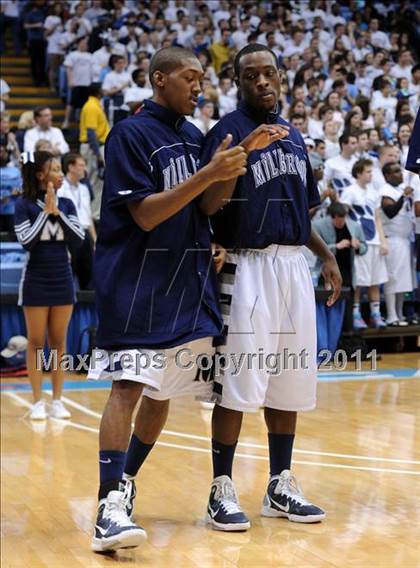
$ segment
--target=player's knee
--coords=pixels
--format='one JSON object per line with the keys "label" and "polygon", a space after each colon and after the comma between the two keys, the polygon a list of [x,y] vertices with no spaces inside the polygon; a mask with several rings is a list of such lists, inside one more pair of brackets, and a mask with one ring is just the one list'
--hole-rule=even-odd
{"label": "player's knee", "polygon": [[133,409],[137,402],[142,390],[142,385],[138,383],[131,381],[121,380],[123,381],[114,381],[112,387],[110,395],[110,400],[114,403],[128,408]]}

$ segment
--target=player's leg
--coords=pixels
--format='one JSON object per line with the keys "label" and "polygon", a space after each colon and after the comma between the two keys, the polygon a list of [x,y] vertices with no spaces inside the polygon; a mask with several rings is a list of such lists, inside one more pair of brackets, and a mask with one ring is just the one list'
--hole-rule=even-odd
{"label": "player's leg", "polygon": [[127,514],[131,517],[133,511],[136,492],[135,478],[146,459],[153,448],[166,422],[169,410],[169,400],[155,400],[147,396],[143,396],[139,409],[136,416],[134,429],[132,434],[127,452],[124,470],[124,479],[131,481],[131,492],[129,500],[127,503]]}
{"label": "player's leg", "polygon": [[62,387],[64,379],[64,372],[60,363],[66,350],[66,338],[68,326],[70,321],[73,309],[73,305],[65,305],[61,306],[54,306],[50,307],[48,317],[48,343],[50,348],[57,356],[58,365],[52,369],[52,381],[53,399],[51,411],[52,418],[65,419],[70,418],[71,414],[64,406],[61,400],[62,391]]}
{"label": "player's leg", "polygon": [[46,420],[47,414],[45,402],[42,398],[42,383],[43,373],[42,366],[38,365],[37,354],[38,350],[43,350],[45,344],[49,307],[25,306],[23,308],[26,325],[28,341],[26,363],[31,384],[34,404],[31,410],[30,418],[36,420]]}
{"label": "player's leg", "polygon": [[[172,398],[187,396],[195,396],[207,400],[212,394],[212,383],[201,380],[202,376],[198,371],[197,361],[200,357],[203,362],[210,363],[213,354],[212,338],[202,338],[173,348],[160,351],[142,349],[142,360],[146,363],[140,371],[140,376],[150,385],[159,385],[159,390],[147,385],[143,392],[143,397],[135,421],[135,425],[127,453],[124,474],[124,478],[131,482],[131,492],[127,507],[127,513],[130,517],[133,511],[136,494],[136,487],[134,479],[146,460],[166,422],[169,409],[169,403]],[[163,359],[164,364],[152,364],[158,359]]]}
{"label": "player's leg", "polygon": [[[263,504],[262,515],[272,517],[285,517],[292,521],[308,523],[322,520],[326,516],[323,510],[310,503],[304,496],[291,469],[292,454],[296,427],[297,412],[314,409],[316,402],[316,324],[314,291],[308,267],[302,253],[289,256],[279,254],[276,260],[278,282],[288,291],[282,297],[283,307],[281,311],[281,333],[278,337],[277,353],[279,357],[271,372],[265,403],[265,417],[268,433],[270,464],[270,476]],[[293,328],[288,333],[288,323],[289,319]]]}
{"label": "player's leg", "polygon": [[100,426],[99,441],[100,448],[99,455],[100,486],[98,497],[98,512],[92,542],[92,549],[97,552],[111,551],[121,548],[129,548],[137,546],[146,539],[146,533],[142,528],[135,525],[129,518],[126,511],[126,507],[131,491],[131,482],[123,480],[123,475],[127,448],[130,436],[132,415],[142,391],[143,385],[139,382],[128,380],[113,381],[112,389],[104,410]]}
{"label": "player's leg", "polygon": [[[240,507],[232,477],[232,465],[242,422],[242,412],[257,412],[264,402],[268,381],[267,373],[259,364],[259,353],[273,351],[277,341],[276,336],[271,333],[272,315],[276,313],[276,299],[272,302],[264,292],[267,282],[272,276],[272,257],[263,252],[257,253],[249,251],[236,255],[229,255],[225,266],[236,265],[238,274],[233,285],[229,283],[229,278],[223,279],[225,275],[222,270],[221,291],[226,297],[230,296],[230,313],[224,323],[229,326],[226,346],[221,350],[230,366],[215,378],[215,391],[219,400],[213,411],[212,424],[212,454],[214,478],[211,487],[207,513],[207,519],[214,529],[229,531],[245,530],[250,527],[250,522]],[[231,270],[225,276],[231,276]]]}

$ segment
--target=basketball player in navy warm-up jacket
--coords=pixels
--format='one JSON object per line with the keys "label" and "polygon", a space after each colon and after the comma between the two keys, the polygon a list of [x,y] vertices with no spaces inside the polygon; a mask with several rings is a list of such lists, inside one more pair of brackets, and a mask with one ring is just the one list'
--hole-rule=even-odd
{"label": "basketball player in navy warm-up jacket", "polygon": [[[246,154],[241,146],[226,150],[231,140],[228,136],[204,169],[197,172],[202,135],[183,115],[192,113],[197,103],[203,71],[199,62],[190,51],[180,48],[166,48],[157,52],[151,61],[150,74],[154,92],[152,100],[146,101],[140,113],[117,124],[109,135],[106,145],[106,170],[95,266],[95,274],[99,320],[97,343],[101,350],[91,363],[90,378],[113,378],[112,390],[102,418],[100,434],[100,482],[98,514],[92,544],[94,552],[136,546],[145,538],[145,531],[130,521],[135,492],[133,479],[156,440],[166,420],[170,398],[186,394],[211,395],[211,384],[198,380],[197,365],[191,364],[189,370],[181,367],[176,355],[187,348],[190,355],[185,363],[194,362],[199,354],[212,355],[212,338],[220,334],[222,327],[215,273],[211,253],[208,217],[201,212],[196,198],[213,183],[245,174]],[[143,397],[127,455],[132,413],[142,391]],[[272,140],[280,138],[279,129],[269,128]]]}
{"label": "basketball player in navy warm-up jacket", "polygon": [[[45,420],[47,416],[46,402],[42,398],[42,371],[37,364],[37,350],[44,349],[46,334],[50,349],[55,350],[59,362],[65,350],[65,339],[75,300],[75,293],[68,245],[81,246],[84,238],[84,231],[78,219],[73,202],[65,198],[57,198],[56,192],[62,184],[63,178],[60,162],[51,154],[47,152],[22,153],[23,196],[17,198],[14,219],[17,239],[28,252],[26,265],[23,272],[19,290],[19,304],[23,306],[29,343],[27,353],[27,365],[33,391],[34,403],[29,416],[34,420]],[[61,395],[64,373],[59,365],[52,372],[53,400],[49,414],[55,418],[69,418],[70,414],[61,401]]]}
{"label": "basketball player in navy warm-up jacket", "polygon": [[[309,270],[301,248],[305,245],[324,260],[323,276],[335,289],[329,301],[330,306],[338,296],[341,285],[341,277],[334,256],[317,234],[311,231],[309,210],[319,204],[319,195],[301,134],[280,116],[277,103],[280,93],[280,76],[275,56],[265,45],[249,44],[236,55],[235,69],[241,100],[237,110],[223,117],[207,135],[200,160],[200,166],[204,168],[227,133],[232,135],[234,145],[241,141],[249,153],[246,174],[238,179],[214,185],[202,195],[204,209],[210,214],[222,209],[211,218],[216,240],[228,249],[227,261],[221,274],[225,321],[226,343],[218,349],[226,357],[219,376],[215,376],[214,390],[218,401],[214,409],[212,450],[214,474],[206,518],[214,529],[229,531],[244,530],[250,526],[249,520],[240,508],[232,478],[232,466],[235,449],[240,431],[243,412],[257,412],[263,405],[268,430],[270,463],[270,477],[261,514],[273,517],[283,516],[297,522],[314,522],[323,520],[325,512],[308,502],[300,491],[290,470],[297,411],[314,409],[316,402],[316,334],[314,290]],[[246,143],[246,136],[264,122],[291,128],[288,136],[258,151]]]}

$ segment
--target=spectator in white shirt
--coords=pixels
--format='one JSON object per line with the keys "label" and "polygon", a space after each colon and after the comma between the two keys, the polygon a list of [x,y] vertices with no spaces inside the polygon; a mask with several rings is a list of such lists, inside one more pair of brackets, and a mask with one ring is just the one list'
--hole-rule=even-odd
{"label": "spectator in white shirt", "polygon": [[330,31],[334,29],[334,27],[337,23],[346,24],[346,20],[340,14],[340,7],[338,3],[334,3],[330,8],[330,13],[327,14],[325,18],[326,23],[330,30]]}
{"label": "spectator in white shirt", "polygon": [[189,119],[204,135],[219,121],[213,119],[214,111],[214,105],[212,101],[208,99],[201,99],[198,105],[199,114],[197,117]]}
{"label": "spectator in white shirt", "polygon": [[398,55],[398,63],[391,68],[390,73],[393,77],[397,79],[402,78],[406,78],[410,82],[412,77],[411,73],[413,64],[412,56],[410,50],[404,48]]}
{"label": "spectator in white shirt", "polygon": [[389,50],[391,49],[391,45],[388,36],[384,32],[379,30],[379,21],[376,17],[370,20],[369,24],[370,38],[370,42],[374,47]]}
{"label": "spectator in white shirt", "polygon": [[66,105],[66,113],[62,128],[67,128],[70,120],[73,109],[80,110],[88,99],[88,88],[93,81],[94,71],[94,62],[92,54],[88,52],[88,37],[82,37],[77,40],[77,49],[67,55],[64,61],[64,65],[67,73],[67,82],[68,86],[71,90],[70,104]]}
{"label": "spectator in white shirt", "polygon": [[249,17],[245,16],[241,16],[240,28],[231,35],[231,39],[233,47],[238,51],[244,47],[248,42],[248,37],[251,32],[250,27],[250,22]]}
{"label": "spectator in white shirt", "polygon": [[219,80],[219,86],[217,90],[218,94],[218,101],[219,117],[221,118],[227,114],[235,110],[237,104],[236,95],[233,95],[232,82],[230,78],[226,77]]}
{"label": "spectator in white shirt", "polygon": [[355,44],[352,48],[352,51],[355,57],[356,62],[359,62],[364,59],[366,55],[372,52],[372,48],[368,47],[365,32],[357,32],[354,34]]}
{"label": "spectator in white shirt", "polygon": [[357,137],[353,135],[345,133],[339,137],[340,155],[326,160],[324,174],[324,179],[326,183],[331,182],[339,197],[346,187],[350,186],[353,182],[352,170],[353,166],[356,161],[355,154],[357,150]]}
{"label": "spectator in white shirt", "polygon": [[379,90],[374,91],[372,96],[371,107],[370,107],[372,111],[381,108],[385,109],[386,117],[386,126],[389,127],[394,120],[397,103],[396,97],[392,96],[392,88],[391,83],[387,78],[382,78],[379,80]]}
{"label": "spectator in white shirt", "polygon": [[351,218],[359,223],[364,232],[368,249],[365,255],[355,257],[356,283],[353,311],[354,327],[359,330],[367,327],[360,310],[360,302],[361,288],[367,287],[370,306],[371,324],[377,328],[386,327],[380,312],[380,293],[379,286],[387,281],[388,277],[384,256],[385,257],[388,251],[386,241],[383,230],[380,212],[381,203],[380,194],[371,186],[372,174],[372,161],[364,159],[356,161],[352,169],[352,175],[355,181],[342,192],[340,201],[349,207]]}
{"label": "spectator in white shirt", "polygon": [[413,281],[411,247],[411,241],[414,237],[413,194],[413,188],[405,185],[403,181],[403,176],[400,164],[396,162],[390,162],[383,167],[383,173],[386,183],[381,190],[384,232],[387,239],[389,251],[386,260],[389,278],[384,288],[387,311],[387,324],[394,326],[407,326],[403,313],[404,294],[413,290]]}
{"label": "spectator in white shirt", "polygon": [[331,119],[325,121],[323,125],[323,137],[325,140],[326,149],[325,152],[325,156],[327,160],[335,157],[340,154],[340,146],[338,140],[338,135],[340,124],[335,121],[331,117]]}
{"label": "spectator in white shirt", "polygon": [[130,86],[131,82],[130,74],[126,71],[127,63],[125,57],[117,55],[112,55],[109,62],[109,66],[111,67],[111,71],[106,74],[102,85],[102,89],[105,96],[112,97],[119,96],[117,95],[123,96],[126,89]]}
{"label": "spectator in white shirt", "polygon": [[52,145],[54,154],[57,155],[68,153],[70,148],[64,138],[62,131],[58,128],[52,126],[52,113],[50,108],[46,106],[41,106],[34,109],[34,118],[36,123],[35,127],[26,131],[24,138],[24,152],[34,152],[36,142],[41,139],[44,140],[48,140]]}
{"label": "spectator in white shirt", "polygon": [[142,69],[135,69],[132,74],[132,81],[134,86],[127,88],[124,95],[124,104],[128,106],[131,112],[133,113],[143,104],[144,100],[151,98],[153,95],[153,91],[151,88],[146,86],[146,79],[147,81],[146,72]]}
{"label": "spectator in white shirt", "polygon": [[90,34],[92,31],[92,24],[90,20],[85,16],[85,7],[83,2],[79,2],[76,7],[73,17],[68,20],[65,25],[67,31],[70,31],[76,35],[76,37],[83,37]]}
{"label": "spectator in white shirt", "polygon": [[89,20],[92,26],[96,26],[98,23],[98,18],[103,15],[107,13],[107,10],[102,7],[102,0],[92,0],[92,4],[91,7],[87,9],[84,13],[84,17]]}
{"label": "spectator in white shirt", "polygon": [[80,289],[88,289],[91,287],[93,256],[93,251],[96,240],[96,232],[92,216],[91,203],[91,196],[88,187],[80,181],[86,178],[86,162],[80,154],[76,153],[67,153],[63,158],[62,165],[65,176],[62,186],[57,193],[58,197],[63,197],[71,199],[75,206],[78,218],[85,231],[85,238],[82,246],[71,250],[73,270],[78,278]]}
{"label": "spectator in white shirt", "polygon": [[47,42],[47,57],[48,75],[50,90],[52,92],[56,92],[57,88],[58,71],[64,59],[65,50],[62,45],[63,21],[62,23],[63,4],[59,3],[55,3],[52,7],[52,14],[47,17],[44,23],[45,35]]}
{"label": "spectator in white shirt", "polygon": [[285,41],[285,48],[283,54],[284,57],[293,56],[291,55],[296,54],[301,55],[306,47],[307,45],[304,32],[299,28],[295,27],[297,28],[293,28],[291,35],[291,39]]}

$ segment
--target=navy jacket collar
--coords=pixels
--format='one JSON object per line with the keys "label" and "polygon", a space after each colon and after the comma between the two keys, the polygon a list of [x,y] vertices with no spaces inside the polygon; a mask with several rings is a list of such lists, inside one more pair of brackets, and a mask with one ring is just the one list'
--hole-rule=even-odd
{"label": "navy jacket collar", "polygon": [[186,119],[183,115],[166,108],[159,104],[147,98],[144,103],[144,109],[152,116],[176,130],[180,130]]}
{"label": "navy jacket collar", "polygon": [[250,106],[243,100],[239,102],[238,109],[242,111],[246,115],[254,121],[259,124],[277,124],[280,114],[279,104],[278,103],[273,111],[260,111]]}

